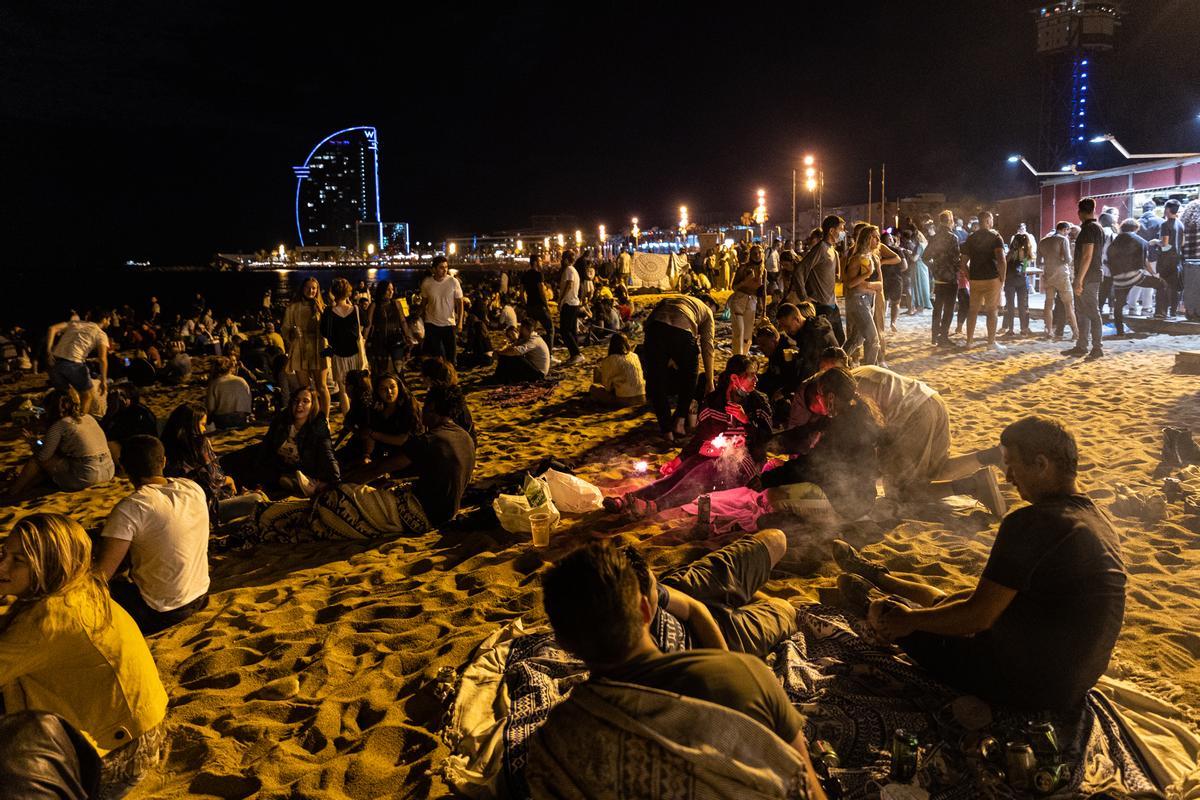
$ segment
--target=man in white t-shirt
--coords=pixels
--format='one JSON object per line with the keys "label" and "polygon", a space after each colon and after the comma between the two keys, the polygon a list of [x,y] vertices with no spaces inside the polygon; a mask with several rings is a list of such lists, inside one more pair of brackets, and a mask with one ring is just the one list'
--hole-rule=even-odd
{"label": "man in white t-shirt", "polygon": [[[122,447],[121,463],[136,490],[113,508],[103,529],[96,564],[110,580],[112,598],[129,613],[147,637],[182,621],[205,606],[209,587],[208,554],[209,522],[208,504],[204,490],[192,480],[163,478],[166,459],[162,443],[153,436],[139,435],[128,438]],[[130,581],[112,579],[128,555],[130,563]]]}
{"label": "man in white t-shirt", "polygon": [[424,342],[425,354],[432,357],[441,356],[452,364],[456,364],[456,335],[461,332],[465,316],[464,296],[461,285],[456,277],[449,275],[448,259],[444,256],[436,256],[432,265],[432,275],[422,281],[420,289],[424,304],[423,316],[425,329]]}
{"label": "man in white t-shirt", "polygon": [[560,333],[571,357],[564,364],[569,367],[582,361],[581,351],[577,339],[581,303],[580,298],[580,275],[569,256],[563,259],[563,266],[558,285],[558,300],[560,315]]}
{"label": "man in white t-shirt", "polygon": [[551,365],[550,351],[546,343],[534,330],[534,323],[526,318],[516,327],[511,327],[506,330],[506,337],[509,341],[508,345],[497,352],[498,360],[495,378],[498,383],[513,384],[541,380],[547,376]]}
{"label": "man in white t-shirt", "polygon": [[[82,399],[82,410],[84,414],[90,413],[99,396],[107,392],[108,349],[109,341],[105,332],[111,320],[110,314],[102,312],[87,321],[74,320],[55,324],[48,329],[47,340],[47,356],[51,365],[49,369],[49,380],[52,386],[65,392],[68,385],[74,387]],[[94,351],[99,359],[100,380],[94,389],[86,361]]]}

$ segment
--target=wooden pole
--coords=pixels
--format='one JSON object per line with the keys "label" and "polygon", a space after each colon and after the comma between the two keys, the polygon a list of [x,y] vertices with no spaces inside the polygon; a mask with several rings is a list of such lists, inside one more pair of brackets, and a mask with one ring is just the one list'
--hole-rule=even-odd
{"label": "wooden pole", "polygon": [[886,228],[886,180],[886,163],[883,163],[881,169],[881,228]]}
{"label": "wooden pole", "polygon": [[868,169],[868,191],[867,214],[866,222],[870,224],[872,220],[873,200],[873,169]]}

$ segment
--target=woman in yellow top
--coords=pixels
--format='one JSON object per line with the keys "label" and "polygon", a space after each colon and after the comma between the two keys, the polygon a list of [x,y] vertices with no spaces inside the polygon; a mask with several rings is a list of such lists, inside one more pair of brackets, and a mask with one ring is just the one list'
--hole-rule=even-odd
{"label": "woman in yellow top", "polygon": [[328,418],[330,405],[330,392],[327,384],[328,358],[322,355],[325,346],[320,327],[320,317],[326,311],[317,279],[309,276],[301,285],[299,290],[285,311],[282,334],[287,344],[288,368],[296,373],[301,387],[313,387],[318,403],[318,413]]}
{"label": "woman in yellow top", "polygon": [[55,714],[83,735],[101,758],[100,797],[120,797],[159,761],[164,736],[161,724],[166,716],[167,697],[148,647],[132,618],[111,599],[104,576],[93,568],[91,540],[79,524],[59,514],[31,514],[18,521],[0,547],[0,594],[15,599],[7,614],[0,615],[0,682],[6,714],[36,710]]}
{"label": "woman in yellow top", "polygon": [[852,332],[845,345],[846,353],[853,353],[861,343],[864,347],[863,364],[876,364],[878,360],[880,341],[873,308],[877,294],[882,299],[883,287],[882,280],[871,280],[880,269],[880,240],[879,229],[873,225],[864,225],[859,230],[851,253],[846,263],[843,276],[844,293],[848,317],[851,323]]}

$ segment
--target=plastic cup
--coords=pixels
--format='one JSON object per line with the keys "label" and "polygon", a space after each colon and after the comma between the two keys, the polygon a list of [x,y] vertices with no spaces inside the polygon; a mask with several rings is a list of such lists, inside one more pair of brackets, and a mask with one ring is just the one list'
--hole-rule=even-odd
{"label": "plastic cup", "polygon": [[533,513],[529,515],[533,545],[540,548],[548,546],[551,530],[551,515],[546,512]]}

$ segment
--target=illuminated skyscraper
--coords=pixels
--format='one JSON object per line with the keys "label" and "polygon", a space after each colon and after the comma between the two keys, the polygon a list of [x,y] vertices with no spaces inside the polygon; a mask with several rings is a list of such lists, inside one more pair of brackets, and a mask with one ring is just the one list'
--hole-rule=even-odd
{"label": "illuminated skyscraper", "polygon": [[372,240],[380,242],[383,234],[381,226],[378,167],[378,142],[376,129],[367,125],[340,130],[326,137],[315,146],[303,164],[293,168],[297,178],[296,203],[296,221],[301,246],[343,246],[356,252],[360,250],[360,229],[365,228],[373,233]]}

